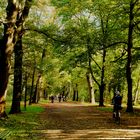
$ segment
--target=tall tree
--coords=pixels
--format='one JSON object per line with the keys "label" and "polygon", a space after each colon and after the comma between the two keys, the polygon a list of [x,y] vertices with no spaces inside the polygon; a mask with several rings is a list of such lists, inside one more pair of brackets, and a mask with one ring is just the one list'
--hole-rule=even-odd
{"label": "tall tree", "polygon": [[132,75],[131,67],[132,63],[131,65],[132,61],[132,54],[131,50],[132,52],[133,42],[133,28],[134,24],[133,26],[134,22],[133,24],[134,17],[133,13],[134,5],[133,0],[131,0],[130,3],[129,18],[129,22],[128,35],[128,39],[127,54],[127,62],[126,69],[126,73],[128,88],[128,97],[127,106],[127,110],[125,111],[129,112],[133,112],[132,97],[132,79],[131,75]]}
{"label": "tall tree", "polygon": [[[17,0],[8,0],[8,2],[6,10],[7,14],[6,21],[4,24],[4,33],[0,49],[0,68],[1,66],[0,73],[0,117],[3,117],[3,114],[5,114],[5,104],[7,88],[9,78],[9,74],[11,57],[12,53],[13,53],[14,47],[18,40],[22,34],[21,33],[22,28],[26,18],[27,18],[28,14],[28,10],[26,9],[30,9],[32,0],[21,1]],[[16,93],[17,95],[13,97],[15,97],[19,98],[18,93]],[[16,103],[18,102],[15,99]]]}
{"label": "tall tree", "polygon": [[94,93],[93,82],[90,71],[88,69],[88,73],[87,71],[86,76],[88,85],[89,93],[89,102],[95,104],[95,98]]}
{"label": "tall tree", "polygon": [[1,42],[0,53],[0,117],[4,117],[5,111],[5,105],[7,89],[7,86],[9,78],[9,71],[10,67],[11,55],[13,51],[15,43],[16,43],[14,39],[15,30],[17,18],[18,13],[20,9],[19,8],[19,1],[17,0],[8,0],[8,4],[6,10],[7,13],[6,22],[4,25],[4,33],[3,38]]}
{"label": "tall tree", "polygon": [[22,39],[18,40],[15,46],[14,51],[15,57],[14,72],[14,77],[13,92],[13,97],[12,104],[10,112],[10,114],[19,113],[21,112],[20,107],[21,96],[22,90],[22,59],[23,55],[22,46],[22,40],[20,40]]}
{"label": "tall tree", "polygon": [[42,74],[43,71],[42,70],[44,59],[46,56],[46,49],[44,48],[42,52],[42,57],[40,61],[40,68],[37,79],[36,84],[35,90],[32,98],[32,103],[37,103],[38,99],[37,97],[39,97],[39,93],[38,89],[39,87],[40,81]]}
{"label": "tall tree", "polygon": [[[126,25],[128,29],[127,38],[127,50],[126,48],[127,56],[126,71],[127,87],[128,92],[127,97],[127,107],[126,111],[129,112],[133,112],[133,104],[132,93],[133,89],[132,82],[133,81],[132,78],[132,60],[133,56],[132,51],[134,44],[134,39],[136,39],[135,36],[134,31],[135,27],[139,25],[140,23],[139,17],[140,11],[139,7],[140,1],[138,0],[128,0],[130,1],[125,2],[127,1],[121,1],[121,5],[122,3],[124,13],[128,14],[127,15],[127,23],[125,20],[125,25]],[[123,16],[125,16],[124,14]]]}
{"label": "tall tree", "polygon": [[16,38],[17,38],[17,42],[16,42],[14,51],[15,55],[15,59],[14,72],[14,80],[13,97],[12,104],[10,112],[12,114],[21,112],[20,107],[21,95],[22,89],[21,91],[22,85],[22,59],[23,55],[22,44],[22,37],[24,33],[24,25],[25,21],[28,16],[30,8],[31,8],[32,0],[26,0],[24,5],[23,6],[21,2],[20,6],[21,8],[19,9],[23,9],[22,11],[18,13],[17,17],[16,26],[17,27],[15,36],[13,37]]}

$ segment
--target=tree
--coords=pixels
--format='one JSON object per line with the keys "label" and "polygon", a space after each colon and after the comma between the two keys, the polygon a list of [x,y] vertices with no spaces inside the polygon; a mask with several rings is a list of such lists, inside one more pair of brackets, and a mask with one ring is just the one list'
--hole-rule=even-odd
{"label": "tree", "polygon": [[133,10],[135,5],[133,1],[134,0],[131,0],[130,3],[129,18],[129,22],[128,35],[128,39],[127,54],[127,58],[126,73],[127,77],[128,91],[128,97],[127,106],[127,110],[125,111],[129,112],[133,112],[132,97],[132,76],[131,78],[132,73],[131,71],[132,55],[131,50],[133,46],[133,27],[134,29],[133,25],[134,27],[133,23],[134,25],[133,21],[134,19]]}
{"label": "tree", "polygon": [[17,17],[19,10],[19,2],[14,0],[9,0],[8,3],[6,10],[7,12],[6,23],[4,25],[4,34],[1,42],[0,53],[0,85],[0,117],[4,117],[5,111],[5,103],[7,90],[7,86],[9,77],[9,73],[10,65],[11,56],[14,46],[16,42],[16,40],[14,40]]}
{"label": "tree", "polygon": [[[17,39],[17,41],[14,47],[15,49],[14,48],[15,57],[14,74],[14,80],[13,97],[12,104],[10,112],[12,114],[21,112],[20,107],[21,96],[22,92],[21,87],[22,89],[22,59],[23,55],[22,44],[22,37],[24,33],[24,24],[27,17],[28,17],[29,11],[31,7],[32,0],[26,0],[25,3],[24,7],[22,11],[22,13],[18,13],[17,18],[16,24],[17,28],[16,30],[17,34],[15,36]],[[23,7],[22,4],[19,6]]]}
{"label": "tree", "polygon": [[[22,31],[25,20],[27,18],[29,10],[30,9],[32,0],[26,0],[25,2],[25,6],[21,1],[15,0],[9,0],[8,3],[6,10],[7,13],[6,22],[4,25],[4,35],[2,41],[2,47],[0,47],[0,68],[1,66],[0,73],[0,109],[1,107],[0,113],[0,117],[3,117],[3,114],[5,114],[5,102],[6,98],[7,86],[8,83],[10,66],[11,56],[14,49],[14,47],[17,42],[17,41],[21,39]],[[14,96],[15,98],[16,96],[19,100],[19,96],[18,93],[14,93],[18,95]],[[17,103],[17,101],[15,100],[16,101],[15,103]],[[14,102],[14,100],[12,101]]]}
{"label": "tree", "polygon": [[93,85],[93,81],[91,75],[92,74],[88,71],[86,74],[88,86],[89,92],[89,102],[95,104],[95,98]]}
{"label": "tree", "polygon": [[16,44],[14,50],[15,57],[14,72],[14,78],[13,91],[13,95],[12,104],[10,112],[10,114],[19,113],[21,112],[20,108],[20,104],[22,91],[22,59],[23,55],[22,46],[22,39],[19,39]]}
{"label": "tree", "polygon": [[139,16],[140,11],[138,7],[138,6],[140,3],[140,1],[138,0],[130,0],[126,2],[124,1],[122,1],[118,4],[121,4],[123,8],[124,13],[128,14],[127,15],[126,18],[127,16],[127,22],[125,22],[125,26],[126,25],[128,30],[127,37],[127,47],[126,52],[127,50],[127,56],[126,71],[127,87],[128,91],[127,100],[127,107],[126,111],[129,112],[133,112],[133,106],[132,91],[133,87],[132,86],[132,56],[133,58],[132,49],[133,49],[135,36],[134,35],[134,29],[138,26],[140,22],[139,18],[138,14]]}

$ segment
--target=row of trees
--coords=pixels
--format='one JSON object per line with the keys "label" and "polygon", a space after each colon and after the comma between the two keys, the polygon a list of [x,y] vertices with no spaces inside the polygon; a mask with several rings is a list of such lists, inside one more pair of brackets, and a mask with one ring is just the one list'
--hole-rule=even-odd
{"label": "row of trees", "polygon": [[[86,66],[91,74],[92,78],[98,87],[100,94],[99,105],[102,106],[104,105],[104,93],[107,87],[122,90],[124,89],[125,81],[126,76],[127,88],[127,112],[133,112],[133,105],[132,72],[138,68],[139,42],[139,26],[140,20],[139,16],[140,12],[139,8],[140,0],[131,0],[111,1],[107,0],[97,1],[90,1],[90,0],[78,2],[79,1],[61,1],[57,2],[53,0],[53,4],[59,8],[60,16],[61,14],[65,23],[64,33],[71,41],[71,45],[72,49],[76,48],[85,48],[85,54],[81,53],[80,57],[86,55],[87,59],[83,60],[87,62]],[[116,66],[115,70],[110,71],[111,76],[107,75],[108,68],[108,65]],[[94,65],[100,69],[95,73]],[[100,58],[100,62],[98,63],[96,58]],[[97,73],[100,75],[100,79],[97,79],[98,77],[99,78],[96,74]],[[117,53],[115,57],[111,52],[112,52]],[[80,67],[82,64],[80,59],[80,61]]]}
{"label": "row of trees", "polygon": [[[137,102],[139,90],[139,57],[139,40],[140,8],[139,10],[140,0],[123,0],[119,1],[115,0],[102,0],[98,1],[84,0],[79,1],[67,0],[36,1],[30,0],[9,0],[6,2],[2,0],[0,12],[2,18],[1,19],[1,30],[0,63],[0,117],[5,117],[5,104],[8,87],[8,82],[13,83],[13,98],[10,113],[16,113],[20,112],[20,102],[24,90],[25,100],[25,104],[28,97],[29,101],[29,104],[38,102],[40,92],[44,93],[44,95],[53,93],[57,94],[61,92],[67,97],[71,97],[70,93],[72,93],[72,100],[85,100],[93,103],[98,100],[99,102],[99,106],[104,106],[104,102],[111,99],[116,89],[120,90],[124,95],[124,100],[127,104],[127,112],[133,112],[133,97]],[[5,11],[4,8],[8,5]]]}
{"label": "row of trees", "polygon": [[[14,84],[14,88],[18,88],[16,89],[14,89],[13,100],[11,112],[13,112],[13,108],[15,108],[19,110],[20,106],[19,104],[21,89],[21,82],[22,78],[20,64],[21,66],[20,62],[22,61],[22,52],[20,52],[20,55],[18,50],[21,50],[22,46],[22,37],[24,33],[23,31],[25,31],[23,29],[25,21],[28,16],[29,11],[31,6],[32,1],[31,0],[23,1],[13,0],[9,0],[7,3],[6,12],[6,16],[4,20],[5,21],[0,21],[2,22],[4,27],[3,30],[3,35],[1,39],[0,56],[0,115],[2,118],[5,114],[5,100],[7,92],[7,88],[9,77],[9,72],[11,64],[11,59],[12,53],[15,47],[15,65],[19,65],[19,69],[15,69],[15,75],[14,80],[15,80]],[[19,83],[17,87],[16,87],[15,83]],[[20,83],[20,87],[19,85]]]}

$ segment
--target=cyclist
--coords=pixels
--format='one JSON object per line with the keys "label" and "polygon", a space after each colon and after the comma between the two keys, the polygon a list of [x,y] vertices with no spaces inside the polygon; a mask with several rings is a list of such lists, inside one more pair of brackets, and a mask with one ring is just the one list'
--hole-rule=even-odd
{"label": "cyclist", "polygon": [[122,96],[121,96],[119,91],[116,91],[116,94],[114,98],[113,99],[113,106],[114,104],[113,111],[113,118],[117,117],[116,116],[116,111],[118,113],[120,109],[121,111],[122,107],[121,108],[122,101]]}

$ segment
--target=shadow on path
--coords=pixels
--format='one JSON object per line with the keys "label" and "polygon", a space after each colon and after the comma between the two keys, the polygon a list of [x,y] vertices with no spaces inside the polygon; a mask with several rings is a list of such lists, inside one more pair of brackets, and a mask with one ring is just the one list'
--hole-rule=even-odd
{"label": "shadow on path", "polygon": [[[46,105],[46,111],[42,114],[40,118],[41,122],[41,128],[38,128],[44,131],[43,132],[44,138],[49,139],[67,139],[65,140],[72,139],[83,139],[87,140],[90,139],[140,139],[140,126],[139,122],[140,116],[136,118],[136,116],[127,116],[127,114],[123,115],[122,113],[122,117],[121,124],[119,125],[115,124],[112,119],[112,112],[106,111],[100,111],[98,108],[100,107],[81,105],[82,104],[61,103],[53,103],[55,104],[50,104]],[[137,119],[138,121],[134,120]]]}
{"label": "shadow on path", "polygon": [[107,139],[105,140],[117,139],[121,140],[122,139],[132,139],[139,140],[140,138],[140,116],[133,115],[129,115],[125,113],[122,113],[121,121],[120,125],[115,124],[112,119],[112,112],[108,111],[103,111],[99,110],[99,107],[93,106],[89,106],[80,104],[68,103],[55,103],[51,104],[44,105],[45,109],[46,108],[44,112],[39,115],[39,126],[37,126],[34,130],[30,130],[29,134],[24,136],[24,139],[43,140],[90,140]]}

